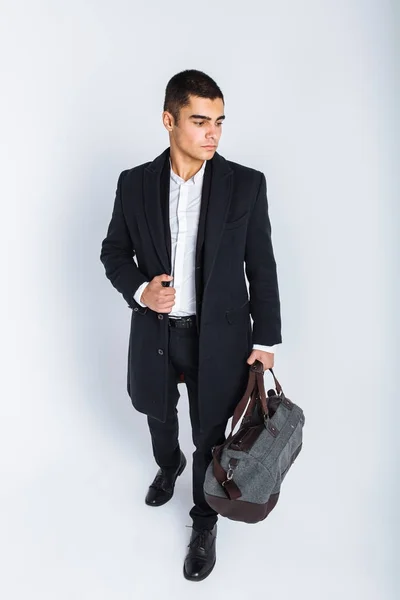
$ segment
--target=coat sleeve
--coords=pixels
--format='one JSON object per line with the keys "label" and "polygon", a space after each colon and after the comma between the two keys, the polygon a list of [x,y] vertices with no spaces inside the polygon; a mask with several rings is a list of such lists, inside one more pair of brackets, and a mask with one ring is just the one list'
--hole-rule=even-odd
{"label": "coat sleeve", "polygon": [[143,309],[134,298],[134,294],[140,285],[149,279],[139,269],[133,259],[135,252],[124,215],[122,203],[122,185],[124,177],[127,171],[122,171],[118,179],[114,205],[110,223],[109,224],[106,236],[102,243],[101,248],[100,259],[104,266],[106,275],[113,285],[122,295],[131,309],[134,304],[142,312],[147,310],[147,307]]}
{"label": "coat sleeve", "polygon": [[271,225],[269,217],[265,174],[261,173],[259,189],[249,219],[246,242],[245,257],[245,269],[247,278],[249,282],[250,302],[250,311],[253,321],[253,344],[272,346],[282,342],[281,328],[280,300],[279,295],[276,263],[274,255],[271,237]]}

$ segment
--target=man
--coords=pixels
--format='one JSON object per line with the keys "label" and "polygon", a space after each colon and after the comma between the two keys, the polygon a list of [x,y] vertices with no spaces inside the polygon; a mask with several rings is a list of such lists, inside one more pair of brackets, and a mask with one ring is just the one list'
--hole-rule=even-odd
{"label": "man", "polygon": [[[190,511],[193,527],[183,570],[186,579],[198,581],[208,576],[216,561],[217,513],[206,503],[203,492],[205,473],[212,456],[212,447],[224,441],[227,423],[246,388],[250,365],[258,358],[266,370],[274,366],[274,346],[282,341],[279,294],[266,192],[266,179],[262,172],[225,159],[217,151],[224,119],[224,96],[214,80],[198,70],[187,70],[175,75],[167,84],[162,121],[169,134],[170,146],[152,161],[123,171],[118,180],[114,207],[106,238],[102,241],[101,258],[107,276],[132,309],[128,359],[128,390],[133,406],[147,416],[154,457],[159,469],[147,492],[146,503],[153,507],[164,504],[172,498],[176,479],[186,467],[186,459],[179,446],[178,435],[177,403],[179,398],[178,383],[183,380],[187,386],[194,452],[192,469],[194,505]],[[249,283],[248,295],[245,272]]]}

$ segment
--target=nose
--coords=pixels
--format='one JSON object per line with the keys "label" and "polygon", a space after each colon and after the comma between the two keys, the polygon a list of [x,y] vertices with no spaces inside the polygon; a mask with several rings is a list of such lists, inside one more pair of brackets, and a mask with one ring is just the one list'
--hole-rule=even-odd
{"label": "nose", "polygon": [[213,127],[212,126],[208,132],[207,131],[206,138],[207,142],[212,143],[210,144],[215,144],[217,139],[218,139],[218,135],[217,130]]}

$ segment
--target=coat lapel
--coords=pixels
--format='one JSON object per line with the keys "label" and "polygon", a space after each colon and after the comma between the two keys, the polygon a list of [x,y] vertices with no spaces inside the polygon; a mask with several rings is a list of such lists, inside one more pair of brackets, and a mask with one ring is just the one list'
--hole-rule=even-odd
{"label": "coat lapel", "polygon": [[[168,274],[171,272],[166,242],[161,201],[161,175],[165,161],[169,156],[169,147],[145,168],[144,173],[143,187],[144,207],[145,214],[153,245],[159,259],[161,265],[162,271]],[[169,193],[169,180],[167,193]]]}
{"label": "coat lapel", "polygon": [[[216,152],[211,160],[207,161],[204,174],[198,230],[196,248],[196,288],[198,293],[200,288],[204,291],[210,278],[232,196],[232,171],[225,159]],[[169,222],[169,190],[170,174],[169,155],[169,147],[144,169],[144,209],[153,244],[164,273],[171,273],[171,240]]]}
{"label": "coat lapel", "polygon": [[203,292],[205,291],[208,284],[223,232],[223,227],[231,204],[232,192],[233,172],[224,158],[216,152],[213,157],[209,162],[211,168],[209,172],[210,176],[209,182],[203,181],[203,190],[210,189],[207,195],[208,203],[202,194],[202,205],[201,210],[205,211],[204,217],[200,220],[198,234],[203,245]]}

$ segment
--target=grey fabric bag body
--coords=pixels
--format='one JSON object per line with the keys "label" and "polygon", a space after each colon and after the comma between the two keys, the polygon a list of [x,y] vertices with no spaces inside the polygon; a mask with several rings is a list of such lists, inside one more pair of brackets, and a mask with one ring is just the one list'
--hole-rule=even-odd
{"label": "grey fabric bag body", "polygon": [[[249,367],[249,378],[246,390],[233,415],[231,431],[225,442],[213,448],[213,458],[206,471],[204,486],[205,498],[209,505],[221,515],[231,519],[248,523],[256,523],[266,518],[278,501],[282,481],[301,450],[303,429],[305,417],[302,409],[285,396],[280,385],[271,369],[277,390],[269,389],[267,398],[264,387],[263,364],[257,360]],[[238,432],[232,433],[243,414]]]}

